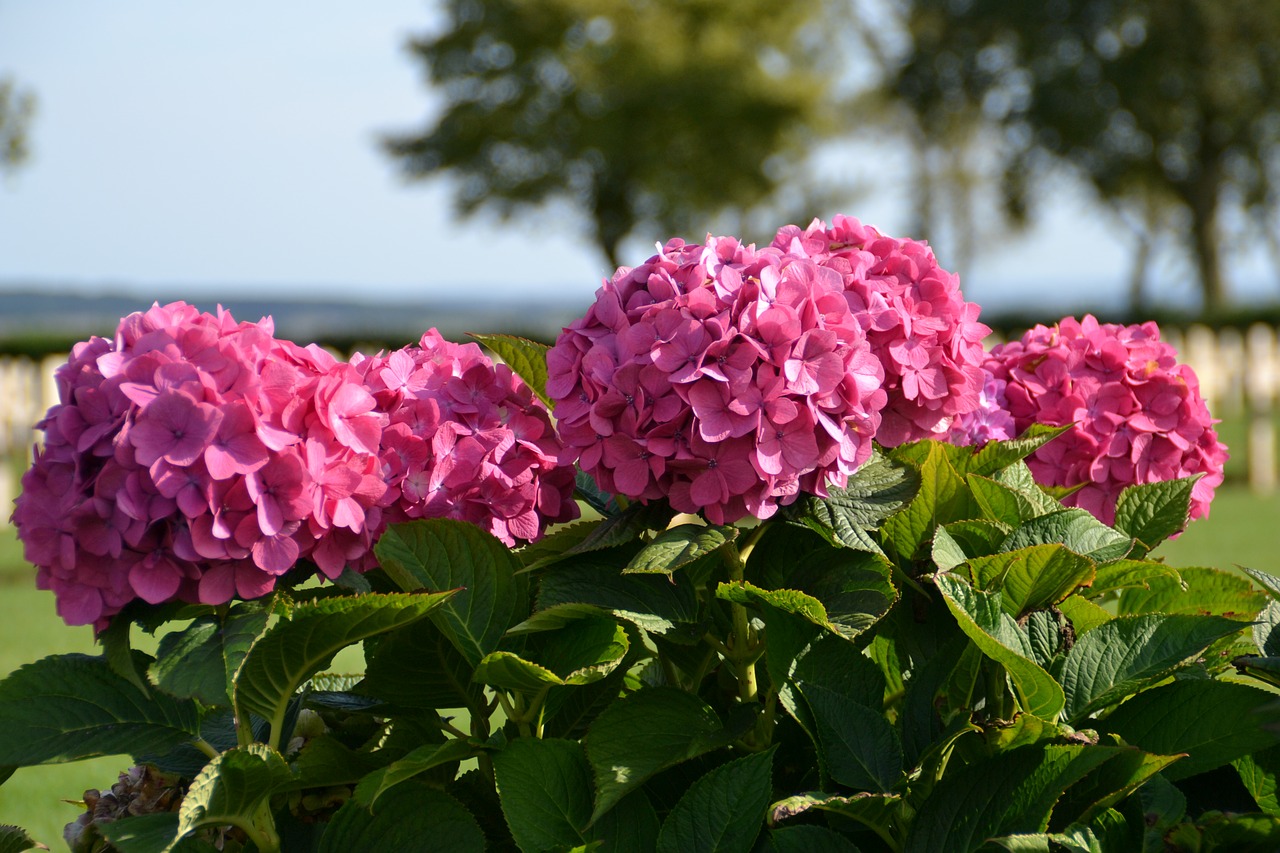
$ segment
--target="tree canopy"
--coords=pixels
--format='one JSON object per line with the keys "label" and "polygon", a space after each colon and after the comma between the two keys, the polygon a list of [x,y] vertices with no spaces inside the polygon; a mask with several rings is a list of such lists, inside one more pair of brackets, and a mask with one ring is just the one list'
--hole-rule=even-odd
{"label": "tree canopy", "polygon": [[802,10],[764,0],[627,0],[603,5],[585,0],[447,0],[444,31],[412,41],[411,48],[448,99],[443,114],[421,132],[389,138],[386,147],[412,179],[447,173],[456,178],[456,201],[464,214],[488,208],[506,217],[564,199],[585,215],[594,241],[615,266],[620,242],[643,222],[665,233],[680,233],[724,210],[744,210],[767,199],[786,173],[788,162],[801,156],[827,90],[827,80],[812,71],[817,46],[804,44],[805,26],[820,4]]}
{"label": "tree canopy", "polygon": [[25,162],[29,155],[27,132],[29,123],[35,108],[35,97],[28,91],[20,90],[12,77],[0,77],[0,174],[14,171]]}
{"label": "tree canopy", "polygon": [[1274,0],[1062,0],[1042,4],[1008,3],[998,0],[910,0],[905,18],[911,46],[889,84],[893,94],[912,108],[926,136],[945,145],[960,126],[978,123],[997,129],[1005,202],[1015,216],[1030,212],[1037,188],[1033,179],[1047,161],[1067,162],[1112,205],[1136,207],[1153,227],[1172,229],[1192,256],[1207,310],[1220,310],[1227,296],[1222,274],[1223,212],[1241,212],[1266,235],[1280,233],[1280,5]]}

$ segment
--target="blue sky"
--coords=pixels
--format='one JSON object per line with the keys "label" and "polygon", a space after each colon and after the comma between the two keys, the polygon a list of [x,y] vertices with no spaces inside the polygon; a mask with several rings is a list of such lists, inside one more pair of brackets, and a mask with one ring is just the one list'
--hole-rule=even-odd
{"label": "blue sky", "polygon": [[[548,293],[586,300],[609,271],[571,215],[562,210],[503,224],[484,217],[461,222],[453,213],[446,179],[406,186],[376,144],[380,133],[418,128],[440,105],[403,48],[406,38],[440,23],[436,4],[419,0],[380,0],[376,3],[225,0],[217,3],[177,3],[164,0],[0,0],[0,74],[11,73],[36,91],[40,102],[32,136],[34,160],[0,187],[0,288],[35,281],[94,291],[149,292],[170,284],[224,294],[353,296],[374,299],[459,295],[477,298]],[[1063,185],[1032,235],[998,240],[979,256],[963,280],[967,297],[990,307],[1115,296],[1127,275],[1126,249],[1107,221]],[[840,212],[850,213],[895,235],[904,236],[906,166],[890,147],[868,142],[823,158],[829,168],[865,189]],[[1251,281],[1266,275],[1259,252],[1234,276]],[[669,235],[655,234],[627,249],[630,263],[643,260],[653,242]]]}

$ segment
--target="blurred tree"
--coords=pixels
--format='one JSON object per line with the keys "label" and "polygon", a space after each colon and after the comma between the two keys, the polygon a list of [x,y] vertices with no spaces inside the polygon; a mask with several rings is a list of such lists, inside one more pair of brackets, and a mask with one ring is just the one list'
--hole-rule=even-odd
{"label": "blurred tree", "polygon": [[1244,236],[1237,222],[1249,222],[1271,241],[1280,233],[1280,2],[1276,0],[1050,0],[1044,3],[1011,3],[1000,0],[905,0],[899,5],[911,43],[889,83],[892,93],[910,106],[929,145],[947,148],[960,138],[990,142],[993,134],[974,134],[975,125],[996,129],[996,143],[986,153],[999,161],[1005,209],[1015,223],[1028,219],[1038,187],[1033,178],[1052,162],[1066,162],[1082,174],[1133,230],[1137,241],[1134,281],[1137,287],[1155,231],[1171,230],[1189,248],[1207,311],[1220,311],[1226,299],[1221,252],[1233,246],[1223,238]]}
{"label": "blurred tree", "polygon": [[29,155],[27,139],[27,129],[35,108],[35,97],[28,91],[20,91],[12,77],[0,77],[0,174],[14,171],[25,162]]}
{"label": "blurred tree", "polygon": [[412,41],[410,46],[448,102],[442,115],[420,134],[392,137],[385,146],[412,179],[446,172],[456,178],[456,201],[465,215],[487,207],[507,217],[565,198],[589,218],[593,238],[612,265],[619,264],[619,243],[642,223],[662,233],[683,233],[720,211],[741,211],[766,201],[804,151],[816,126],[828,79],[812,70],[822,49],[821,30],[812,26],[823,4],[795,7],[764,0],[500,0],[446,0],[444,32]]}

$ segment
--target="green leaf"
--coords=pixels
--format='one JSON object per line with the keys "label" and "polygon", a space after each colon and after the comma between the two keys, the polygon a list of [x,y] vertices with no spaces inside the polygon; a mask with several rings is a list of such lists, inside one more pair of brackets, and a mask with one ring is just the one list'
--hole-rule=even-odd
{"label": "green leaf", "polygon": [[943,728],[935,700],[953,674],[966,650],[975,648],[964,635],[957,633],[953,639],[944,645],[912,673],[911,679],[906,685],[898,720],[906,767],[916,767],[923,752],[941,736]]}
{"label": "green leaf", "polygon": [[483,688],[471,681],[473,668],[444,633],[431,620],[418,621],[385,637],[368,658],[366,676],[356,689],[361,692],[397,705],[428,709],[469,708],[477,714],[483,702]]}
{"label": "green leaf", "polygon": [[1280,746],[1239,757],[1232,762],[1238,773],[1244,786],[1262,811],[1268,814],[1280,816],[1280,756]]}
{"label": "green leaf", "polygon": [[[945,448],[936,442],[924,442],[924,458],[919,462],[920,484],[918,490],[907,506],[887,519],[881,527],[881,537],[886,550],[901,566],[910,563],[925,544],[931,540],[937,525],[956,520],[956,509],[966,503],[968,494],[964,481],[953,465]],[[905,453],[900,447],[896,453]]]}
{"label": "green leaf", "polygon": [[1109,621],[1112,617],[1108,612],[1098,605],[1079,595],[1072,595],[1059,604],[1059,609],[1070,622],[1078,638],[1089,631]]}
{"label": "green leaf", "polygon": [[1242,571],[1247,575],[1253,579],[1274,599],[1280,600],[1280,578],[1266,572],[1260,571],[1252,568],[1242,567]]}
{"label": "green leaf", "polygon": [[1269,601],[1265,593],[1254,589],[1248,580],[1232,573],[1210,568],[1179,568],[1179,581],[1172,578],[1156,578],[1151,580],[1147,588],[1126,589],[1120,598],[1118,609],[1119,614],[1162,613],[1209,614],[1228,616],[1242,620],[1252,620]]}
{"label": "green leaf", "polygon": [[536,853],[575,847],[585,842],[583,831],[591,817],[593,794],[591,771],[581,746],[576,740],[519,738],[492,756],[503,813],[513,837],[521,850]]}
{"label": "green leaf", "polygon": [[1152,483],[1132,485],[1124,489],[1117,500],[1114,527],[1121,532],[1139,541],[1146,551],[1150,551],[1166,539],[1184,529],[1188,523],[1193,487],[1204,474],[1198,474],[1190,477]]}
{"label": "green leaf", "polygon": [[901,836],[905,829],[901,822],[904,816],[904,804],[899,794],[888,795],[861,793],[850,796],[835,796],[819,792],[812,792],[792,796],[770,805],[768,822],[771,827],[783,821],[812,810],[834,814],[859,823],[873,830],[894,850],[901,849]]}
{"label": "green leaf", "polygon": [[126,819],[99,823],[95,829],[121,853],[159,853],[172,848],[180,851],[184,848],[180,841],[175,847],[174,841],[178,831],[178,813],[168,812],[130,817]]}
{"label": "green leaf", "polygon": [[616,565],[586,561],[580,564],[576,560],[574,566],[561,568],[542,579],[537,596],[537,612],[527,621],[516,627],[516,631],[535,630],[539,619],[547,618],[543,611],[565,605],[591,605],[632,623],[647,631],[679,641],[694,642],[704,633],[698,626],[698,605],[695,588],[681,575],[674,576],[674,582],[663,576],[643,575],[621,575]]}
{"label": "green leaf", "polygon": [[[71,654],[53,656],[25,665],[0,682],[0,765],[20,766],[71,761],[101,755],[155,753],[162,754],[199,736],[200,714],[195,703],[159,694],[144,695],[137,687],[111,670],[104,658]],[[135,665],[144,670],[150,658],[134,651]]]}
{"label": "green leaf", "polygon": [[1019,490],[989,478],[970,473],[965,480],[984,516],[991,521],[1002,524],[1011,529],[1019,526],[1024,522],[1041,514],[1028,496]]}
{"label": "green leaf", "polygon": [[269,747],[257,743],[234,748],[213,759],[192,782],[179,808],[178,839],[203,826],[234,825],[250,831],[254,827],[254,819],[276,789],[286,787],[291,780],[289,767],[280,754]]}
{"label": "green leaf", "polygon": [[473,679],[477,682],[505,690],[529,694],[536,694],[547,687],[565,684],[563,679],[546,668],[522,659],[513,653],[500,651],[486,656],[476,667]]}
{"label": "green leaf", "polygon": [[1121,559],[1098,564],[1093,584],[1084,594],[1089,598],[1093,599],[1114,591],[1139,587],[1148,589],[1153,581],[1164,580],[1181,585],[1181,577],[1177,570],[1162,563],[1147,560]]}
{"label": "green leaf", "polygon": [[1076,720],[1114,703],[1166,677],[1187,661],[1203,652],[1214,641],[1240,631],[1241,623],[1221,617],[1149,614],[1141,616],[1122,616],[1097,627],[1080,637],[1065,659],[1061,679],[1066,701],[1064,712],[1067,720]]}
{"label": "green leaf", "polygon": [[855,646],[830,636],[819,636],[799,655],[791,674],[792,681],[803,687],[813,684],[838,693],[849,701],[878,710],[883,706],[886,689],[885,678],[873,661]]}
{"label": "green leaf", "polygon": [[461,761],[474,757],[478,749],[468,741],[459,739],[450,739],[440,744],[424,744],[387,766],[374,770],[359,780],[353,795],[362,805],[373,806],[381,796],[394,787],[438,766]]}
{"label": "green leaf", "polygon": [[1105,525],[1087,511],[1079,508],[1069,508],[1036,517],[1026,522],[1011,533],[1002,546],[1002,550],[1011,551],[1035,545],[1048,544],[1062,544],[1074,552],[1100,562],[1122,558],[1132,549],[1132,540],[1127,536]]}
{"label": "green leaf", "polygon": [[293,762],[294,779],[282,788],[287,791],[350,785],[360,781],[369,774],[384,767],[388,757],[382,750],[370,751],[351,749],[334,736],[326,734],[313,738],[307,742]]}
{"label": "green leaf", "polygon": [[1178,755],[1153,755],[1134,748],[1117,748],[1115,754],[1098,768],[1067,790],[1054,809],[1054,823],[1059,826],[1071,822],[1088,823],[1144,784],[1153,776],[1180,759]]}
{"label": "green leaf", "polygon": [[961,545],[953,538],[945,525],[936,529],[931,549],[931,558],[940,570],[949,571],[965,563],[968,557]]}
{"label": "green leaf", "polygon": [[496,354],[533,392],[549,409],[554,405],[547,394],[546,387],[548,372],[546,362],[546,355],[550,346],[513,335],[468,333],[468,336],[479,342]]}
{"label": "green leaf", "polygon": [[[991,555],[998,552],[1002,543],[1012,528],[999,522],[982,519],[969,519],[949,523],[940,528],[960,547],[967,558]],[[939,534],[935,534],[935,540]]]}
{"label": "green leaf", "polygon": [[1095,562],[1060,545],[1039,545],[970,560],[968,566],[976,588],[1000,592],[1005,611],[1017,619],[1031,611],[1040,610],[1059,603],[1079,587],[1091,583],[1095,574]]}
{"label": "green leaf", "polygon": [[858,848],[847,838],[834,830],[818,825],[800,825],[769,830],[755,849],[754,853],[858,853]]}
{"label": "green leaf", "polygon": [[935,576],[935,582],[942,593],[948,608],[956,618],[961,629],[985,655],[1006,667],[1014,684],[1024,710],[1051,721],[1063,708],[1064,698],[1061,687],[1045,670],[1035,663],[1029,641],[1011,616],[1004,610],[1000,595],[973,589],[961,580],[944,574]]}
{"label": "green leaf", "polygon": [[1019,461],[1008,467],[1000,470],[991,475],[992,480],[1014,489],[1023,497],[1029,501],[1034,511],[1034,516],[1046,515],[1060,511],[1064,508],[1059,497],[1050,490],[1039,485],[1030,469],[1024,461]]}
{"label": "green leaf", "polygon": [[853,789],[887,793],[896,785],[902,776],[903,762],[902,749],[896,732],[880,711],[851,700],[846,693],[829,688],[819,681],[806,681],[798,686],[813,716],[819,746],[823,754],[823,764],[832,779],[840,784]]}
{"label": "green leaf", "polygon": [[1041,610],[1028,613],[1023,626],[1028,637],[1033,654],[1033,660],[1043,668],[1051,670],[1055,658],[1063,649],[1064,642],[1063,633],[1063,625],[1058,614],[1048,610]]}
{"label": "green leaf", "polygon": [[663,531],[652,541],[645,545],[623,570],[623,574],[640,573],[661,573],[669,576],[676,570],[717,550],[738,536],[738,528],[711,525],[683,524]]}
{"label": "green leaf", "polygon": [[846,549],[825,549],[807,555],[787,572],[787,586],[792,587],[821,602],[831,625],[846,639],[855,638],[871,627],[888,612],[898,598],[898,592],[892,582],[892,568],[886,559],[880,555]]}
{"label": "green leaf", "polygon": [[1250,676],[1272,686],[1280,686],[1280,657],[1243,655],[1237,658],[1232,662],[1236,669],[1242,674]]}
{"label": "green leaf", "polygon": [[503,543],[474,525],[448,519],[430,519],[390,525],[375,546],[375,552],[384,569],[406,591],[423,589],[435,592],[460,590],[431,616],[473,667],[484,656],[497,649],[505,632],[526,609],[523,582],[514,576],[519,566]]}
{"label": "green leaf", "polygon": [[763,825],[772,792],[772,770],[775,748],[734,760],[713,769],[694,782],[676,804],[663,823],[657,846],[658,853],[682,853],[694,850],[750,851]]}
{"label": "green leaf", "polygon": [[1185,679],[1151,689],[1130,698],[1098,724],[1098,728],[1119,735],[1124,741],[1150,753],[1165,755],[1187,753],[1188,757],[1169,767],[1163,774],[1171,780],[1183,779],[1228,763],[1248,754],[1274,746],[1280,741],[1273,729],[1280,720],[1280,706],[1270,692],[1241,684],[1201,679]]}
{"label": "green leaf", "polygon": [[453,853],[484,853],[486,847],[484,834],[474,817],[451,795],[416,782],[408,782],[389,790],[371,810],[354,799],[344,804],[333,816],[321,839],[317,853],[351,853],[355,851],[395,851],[399,853],[430,853],[435,850]]}
{"label": "green leaf", "polygon": [[1070,426],[1051,426],[1037,423],[1029,426],[1022,434],[1011,440],[990,442],[977,451],[966,466],[967,473],[987,475],[1009,467],[1031,455],[1055,438],[1069,430]]}
{"label": "green leaf", "polygon": [[598,853],[653,853],[656,848],[660,825],[657,813],[643,790],[636,790],[622,799],[605,815],[593,823],[584,832],[584,837],[590,842],[599,842]]}
{"label": "green leaf", "polygon": [[288,702],[304,682],[329,665],[338,651],[361,640],[402,627],[426,616],[451,598],[453,591],[430,594],[395,594],[329,598],[295,607],[289,617],[278,622],[262,636],[245,657],[235,679],[235,702],[240,709],[257,714],[272,723],[272,737],[278,739]]}
{"label": "green leaf", "polygon": [[22,829],[16,826],[8,825],[0,825],[0,853],[20,853],[27,850],[34,849],[48,850],[46,846],[35,841]]}
{"label": "green leaf", "polygon": [[580,469],[575,468],[575,495],[588,503],[588,505],[603,516],[616,516],[621,510],[614,496],[601,490],[593,477]]}
{"label": "green leaf", "polygon": [[1216,853],[1273,853],[1280,848],[1280,819],[1270,815],[1253,814],[1219,813],[1210,812],[1201,817],[1198,822],[1200,833],[1201,850]]}
{"label": "green leaf", "polygon": [[881,553],[871,533],[885,520],[900,510],[914,497],[920,486],[920,478],[915,470],[876,452],[848,481],[845,488],[829,488],[827,499],[804,494],[786,512],[787,516],[819,532],[831,543],[874,553]]}
{"label": "green leaf", "polygon": [[643,533],[649,530],[663,530],[674,516],[673,510],[664,502],[645,504],[636,502],[617,514],[605,517],[596,523],[591,533],[575,545],[563,552],[563,556],[572,556],[624,545],[631,545]]}
{"label": "green leaf", "polygon": [[1045,832],[1054,807],[1064,792],[1094,769],[1114,756],[1119,748],[1076,745],[1032,745],[1000,753],[985,761],[963,767],[945,776],[920,806],[913,822],[904,847],[906,853],[966,853],[981,846],[985,839],[1016,834]]}
{"label": "green leaf", "polygon": [[540,636],[535,657],[542,665],[564,680],[566,685],[583,685],[597,681],[607,676],[622,662],[630,647],[627,631],[610,616],[582,618],[569,623],[560,629]]}
{"label": "green leaf", "polygon": [[734,581],[717,585],[716,598],[741,604],[760,607],[767,606],[788,614],[799,617],[816,626],[838,633],[837,627],[828,619],[826,611],[821,602],[811,596],[796,590],[763,590],[745,581]]}
{"label": "green leaf", "polygon": [[622,798],[658,772],[726,744],[730,739],[712,708],[696,696],[673,688],[655,687],[639,691],[611,704],[596,718],[583,741],[596,783],[596,804],[590,820],[594,822]]}
{"label": "green leaf", "polygon": [[225,620],[210,616],[199,618],[182,631],[168,634],[160,642],[156,659],[148,673],[159,688],[174,696],[197,699],[208,706],[230,706],[231,681],[251,646],[265,630],[269,619],[269,611],[263,608],[240,605],[231,610]]}
{"label": "green leaf", "polygon": [[1252,628],[1252,636],[1260,652],[1265,656],[1280,656],[1280,601],[1271,600],[1259,614]]}
{"label": "green leaf", "polygon": [[121,615],[117,615],[96,638],[103,648],[103,655],[112,671],[119,675],[136,687],[145,696],[149,696],[149,688],[146,682],[145,673],[137,669],[130,642],[130,634],[133,622]]}
{"label": "green leaf", "polygon": [[523,565],[522,574],[545,568],[571,556],[571,549],[579,546],[590,537],[602,521],[597,519],[563,525],[552,531],[537,541],[523,547],[515,553]]}

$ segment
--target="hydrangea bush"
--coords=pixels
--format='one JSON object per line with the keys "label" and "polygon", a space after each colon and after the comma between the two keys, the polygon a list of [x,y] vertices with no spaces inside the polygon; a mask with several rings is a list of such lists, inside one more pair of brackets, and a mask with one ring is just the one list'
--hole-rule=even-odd
{"label": "hydrangea bush", "polygon": [[[505,364],[429,331],[416,347],[345,361],[274,338],[269,327],[171,305],[126,318],[114,342],[94,339],[74,351],[15,515],[28,554],[68,620],[100,628],[101,656],[58,655],[24,666],[0,683],[0,766],[15,767],[127,752],[135,760],[106,794],[93,789],[64,837],[74,851],[322,850],[883,851],[1267,851],[1280,848],[1280,577],[1169,566],[1152,552],[1206,510],[1225,458],[1192,375],[1148,326],[1125,328],[1068,320],[985,354],[977,314],[926,248],[843,219],[784,230],[764,249],[722,236],[697,245],[672,240],[641,266],[619,270],[552,348],[508,336],[478,336]],[[361,673],[326,672],[339,649],[362,645]],[[134,628],[161,634],[155,656],[132,649]],[[5,850],[32,846],[19,828],[0,828]]]}

